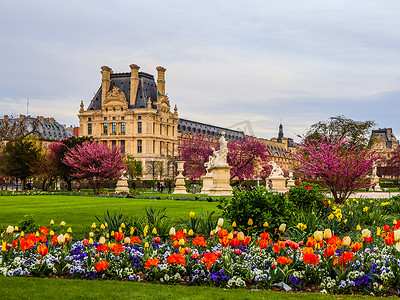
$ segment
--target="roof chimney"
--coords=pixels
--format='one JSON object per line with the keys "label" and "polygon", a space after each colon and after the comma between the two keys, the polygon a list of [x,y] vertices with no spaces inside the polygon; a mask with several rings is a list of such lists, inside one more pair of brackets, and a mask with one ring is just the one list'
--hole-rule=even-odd
{"label": "roof chimney", "polygon": [[4,115],[4,119],[3,117],[4,122],[8,122],[9,118],[8,115]]}
{"label": "roof chimney", "polygon": [[107,94],[109,90],[111,81],[110,76],[112,72],[112,69],[106,66],[102,66],[101,69],[102,69],[101,74],[102,72],[102,105],[105,100]]}
{"label": "roof chimney", "polygon": [[52,116],[50,119],[49,117],[49,121],[53,126],[55,124],[55,120]]}
{"label": "roof chimney", "polygon": [[20,123],[21,122],[25,119],[25,115],[20,114],[19,119]]}
{"label": "roof chimney", "polygon": [[131,70],[130,85],[131,83],[130,94],[130,104],[133,105],[135,104],[138,86],[139,84],[139,76],[138,71],[140,67],[134,64],[131,64],[130,66]]}
{"label": "roof chimney", "polygon": [[159,97],[161,93],[161,95],[165,95],[165,73],[166,69],[160,66],[156,68],[158,73],[157,84],[157,97]]}

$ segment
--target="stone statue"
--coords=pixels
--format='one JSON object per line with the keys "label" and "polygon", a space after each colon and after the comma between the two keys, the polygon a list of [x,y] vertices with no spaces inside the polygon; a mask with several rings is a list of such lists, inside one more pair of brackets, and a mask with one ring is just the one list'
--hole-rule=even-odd
{"label": "stone statue", "polygon": [[375,162],[373,162],[373,166],[372,175],[373,178],[377,177],[377,166]]}
{"label": "stone statue", "polygon": [[227,161],[227,157],[228,151],[227,142],[225,138],[225,132],[223,132],[222,131],[221,136],[219,139],[220,146],[220,150],[216,151],[217,150],[213,149],[214,162],[214,166],[228,166]]}
{"label": "stone statue", "polygon": [[211,170],[215,163],[215,153],[218,152],[214,150],[216,149],[212,147],[213,155],[211,156],[210,154],[208,162],[205,162],[204,165],[206,168],[206,172],[209,173],[210,173]]}
{"label": "stone statue", "polygon": [[269,161],[271,162],[267,163],[273,167],[271,173],[269,177],[282,177],[284,176],[284,172],[283,171],[280,167],[280,166],[275,163],[274,161]]}

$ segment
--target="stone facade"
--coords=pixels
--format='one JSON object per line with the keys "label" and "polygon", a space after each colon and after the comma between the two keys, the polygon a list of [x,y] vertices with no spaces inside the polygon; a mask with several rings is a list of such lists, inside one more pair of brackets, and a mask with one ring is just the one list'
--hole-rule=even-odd
{"label": "stone facade", "polygon": [[131,73],[114,73],[110,67],[102,66],[102,82],[101,86],[85,111],[83,101],[78,115],[80,123],[79,136],[91,136],[100,143],[105,143],[112,147],[121,147],[123,152],[133,155],[137,160],[141,161],[145,179],[173,178],[173,159],[178,153],[178,114],[176,105],[172,113],[169,99],[165,92],[165,68],[157,66],[157,85],[152,75],[140,72],[138,65],[130,65]]}

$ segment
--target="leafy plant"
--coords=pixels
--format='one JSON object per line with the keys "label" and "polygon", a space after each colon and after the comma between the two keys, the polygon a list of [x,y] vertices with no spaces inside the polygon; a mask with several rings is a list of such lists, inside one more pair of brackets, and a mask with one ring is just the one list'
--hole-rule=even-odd
{"label": "leafy plant", "polygon": [[145,208],[145,213],[144,218],[147,219],[147,224],[152,228],[156,228],[157,230],[158,235],[163,236],[167,235],[169,231],[169,226],[170,224],[167,216],[165,212],[166,208],[159,209],[152,207],[148,208],[150,209]]}
{"label": "leafy plant", "polygon": [[297,207],[303,210],[310,211],[312,210],[318,212],[326,213],[328,205],[328,200],[322,192],[320,186],[316,184],[304,182],[300,182],[299,184],[290,188],[288,196],[290,201]]}
{"label": "leafy plant", "polygon": [[36,232],[38,229],[39,228],[36,222],[34,215],[25,215],[23,219],[19,222],[19,228],[21,231],[28,232]]}
{"label": "leafy plant", "polygon": [[[275,194],[268,191],[263,187],[240,191],[239,189],[234,189],[232,199],[221,199],[218,207],[223,211],[223,215],[231,222],[235,221],[237,225],[237,229],[248,232],[253,231],[259,231],[264,230],[263,225],[267,222],[269,223],[268,230],[273,233],[276,228],[282,223],[286,223],[291,220],[293,213],[293,205],[285,194]],[[249,219],[251,219],[253,224],[249,225]]]}

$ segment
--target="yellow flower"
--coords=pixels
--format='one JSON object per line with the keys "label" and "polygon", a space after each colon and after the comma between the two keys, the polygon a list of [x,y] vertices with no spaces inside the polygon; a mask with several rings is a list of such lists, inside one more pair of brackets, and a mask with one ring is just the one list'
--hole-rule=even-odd
{"label": "yellow flower", "polygon": [[154,227],[152,231],[153,236],[154,235],[157,235],[157,229]]}
{"label": "yellow flower", "polygon": [[345,219],[343,222],[346,224],[348,220],[349,219]]}
{"label": "yellow flower", "polygon": [[51,218],[50,225],[54,225],[54,220],[52,219]]}
{"label": "yellow flower", "polygon": [[395,226],[397,224],[397,220],[394,220],[393,223]]}
{"label": "yellow flower", "polygon": [[232,227],[234,228],[238,226],[237,225],[235,221],[232,223]]}
{"label": "yellow flower", "polygon": [[2,243],[2,250],[1,248],[2,252],[6,252],[7,250],[6,243],[7,242],[3,240]]}
{"label": "yellow flower", "polygon": [[356,230],[360,231],[361,229],[360,225],[357,225]]}
{"label": "yellow flower", "polygon": [[187,229],[185,227],[183,230],[184,235],[185,234],[187,234]]}
{"label": "yellow flower", "polygon": [[249,219],[247,224],[249,225],[247,226],[252,226],[253,224],[253,220],[251,218]]}
{"label": "yellow flower", "polygon": [[343,246],[350,246],[351,242],[351,238],[348,236],[347,236],[343,238],[342,243]]}
{"label": "yellow flower", "polygon": [[89,232],[89,237],[92,238],[94,237],[94,233],[93,232]]}
{"label": "yellow flower", "polygon": [[15,226],[15,231],[19,231],[19,227],[17,226]]}
{"label": "yellow flower", "polygon": [[364,207],[363,210],[365,212],[367,212],[369,209],[369,207]]}
{"label": "yellow flower", "polygon": [[266,220],[263,225],[264,228],[265,226],[265,228],[269,226],[268,222]]}
{"label": "yellow flower", "polygon": [[70,237],[70,236],[67,232],[65,235],[65,239],[69,239]]}
{"label": "yellow flower", "polygon": [[231,231],[228,236],[228,239],[231,239],[229,240],[233,239],[233,234]]}
{"label": "yellow flower", "polygon": [[283,223],[279,226],[279,230],[281,233],[285,232],[286,228],[286,224],[284,223]]}
{"label": "yellow flower", "polygon": [[36,238],[37,237],[40,235],[38,231],[35,233]]}
{"label": "yellow flower", "polygon": [[362,232],[362,238],[363,238],[365,239],[370,237],[371,235],[371,233],[369,229],[363,229]]}
{"label": "yellow flower", "polygon": [[185,242],[183,238],[179,240],[179,245],[181,245],[181,246],[185,244]]}
{"label": "yellow flower", "polygon": [[188,233],[189,236],[193,236],[194,234],[193,230],[191,228]]}
{"label": "yellow flower", "polygon": [[105,227],[108,227],[108,223],[106,221],[105,223]]}
{"label": "yellow flower", "polygon": [[125,237],[124,242],[126,244],[130,244],[130,238],[129,237]]}
{"label": "yellow flower", "polygon": [[381,234],[381,229],[379,226],[377,229],[377,236],[380,236]]}
{"label": "yellow flower", "polygon": [[92,245],[94,244],[94,242],[93,238],[90,238],[89,240],[89,244]]}
{"label": "yellow flower", "polygon": [[147,248],[149,247],[149,243],[147,242],[146,241],[144,247]]}
{"label": "yellow flower", "polygon": [[314,239],[318,242],[322,241],[323,237],[323,232],[321,231],[315,231],[314,234]]}
{"label": "yellow flower", "polygon": [[218,221],[217,225],[220,227],[224,226],[223,225],[223,221],[224,222],[223,218],[219,218]]}
{"label": "yellow flower", "polygon": [[111,233],[111,236],[114,236],[115,234],[115,232],[113,230]]}
{"label": "yellow flower", "polygon": [[[53,230],[50,230],[49,234],[52,236],[55,234]],[[22,233],[21,232],[21,234],[22,234]]]}
{"label": "yellow flower", "polygon": [[330,239],[332,235],[332,233],[330,229],[325,229],[324,234],[324,239]]}
{"label": "yellow flower", "polygon": [[328,217],[329,220],[332,220],[334,217],[335,216],[331,213]]}
{"label": "yellow flower", "polygon": [[107,240],[108,239],[109,239],[110,236],[108,232],[106,235]]}
{"label": "yellow flower", "polygon": [[125,223],[122,223],[120,227],[124,229],[125,227],[126,229],[126,227]]}
{"label": "yellow flower", "polygon": [[[20,236],[23,237],[24,235],[24,231],[21,231]],[[54,231],[53,234],[51,234],[51,232],[50,230],[50,235],[55,235],[54,234]]]}
{"label": "yellow flower", "polygon": [[96,224],[97,223],[93,222],[91,228],[94,229],[96,228]]}
{"label": "yellow flower", "polygon": [[65,226],[66,224],[65,220],[64,222],[63,220],[60,224],[60,226]]}
{"label": "yellow flower", "polygon": [[101,224],[100,229],[104,230],[105,229],[105,225],[103,224]]}
{"label": "yellow flower", "polygon": [[191,211],[189,214],[189,215],[192,219],[195,215],[195,212]]}
{"label": "yellow flower", "polygon": [[72,228],[70,226],[67,230],[68,233],[72,233]]}
{"label": "yellow flower", "polygon": [[243,231],[239,232],[237,237],[239,241],[245,240],[244,239],[245,237],[243,232],[241,232]]}
{"label": "yellow flower", "polygon": [[397,243],[400,239],[400,229],[399,229],[395,231],[394,232],[394,238]]}
{"label": "yellow flower", "polygon": [[130,229],[130,235],[133,235],[135,229],[136,228],[132,227]]}
{"label": "yellow flower", "polygon": [[105,237],[101,237],[99,240],[99,244],[105,244],[106,240],[105,241]]}
{"label": "yellow flower", "polygon": [[170,236],[174,236],[176,233],[175,228],[173,227],[171,227],[169,233]]}

